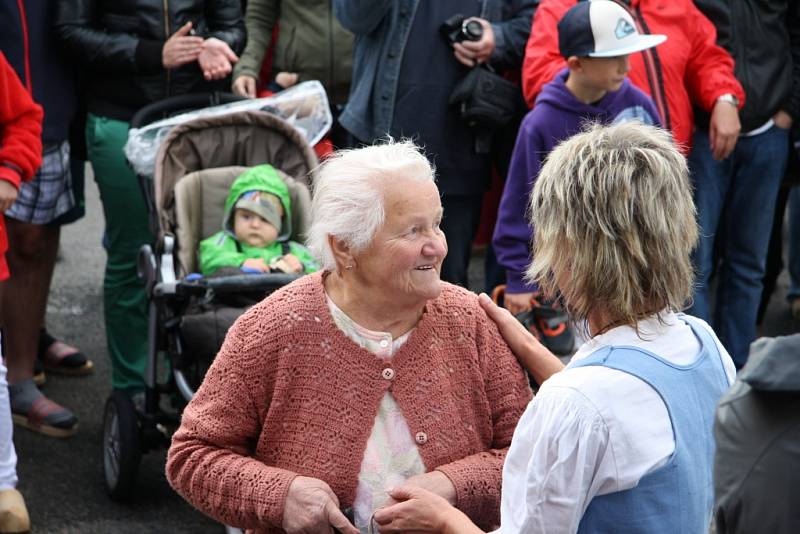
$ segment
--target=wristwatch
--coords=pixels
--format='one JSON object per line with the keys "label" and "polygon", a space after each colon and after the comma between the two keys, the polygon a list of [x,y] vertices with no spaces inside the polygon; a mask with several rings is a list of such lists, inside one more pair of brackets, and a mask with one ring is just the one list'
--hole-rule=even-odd
{"label": "wristwatch", "polygon": [[727,93],[720,96],[716,99],[716,102],[724,102],[732,105],[738,109],[739,105],[739,101],[737,97],[731,93]]}

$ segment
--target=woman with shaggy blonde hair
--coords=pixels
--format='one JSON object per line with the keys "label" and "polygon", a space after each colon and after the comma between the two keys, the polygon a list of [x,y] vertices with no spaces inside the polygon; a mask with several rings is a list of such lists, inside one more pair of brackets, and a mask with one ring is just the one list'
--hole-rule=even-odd
{"label": "woman with shaggy blonde hair", "polygon": [[[736,376],[733,363],[707,323],[679,313],[691,295],[693,275],[689,256],[698,234],[686,162],[665,131],[639,124],[627,124],[607,127],[594,126],[562,143],[550,154],[533,189],[530,214],[535,222],[534,259],[527,275],[552,296],[559,294],[572,315],[586,324],[590,339],[580,348],[567,367],[546,380],[520,420],[504,465],[500,532],[604,532],[627,533],[705,532],[711,519],[713,438],[711,425],[716,402]],[[390,493],[400,503],[375,514],[381,533],[419,531],[470,533],[481,532],[458,512],[424,491],[407,487]],[[544,375],[559,368],[550,354],[519,326],[507,311],[495,308],[484,295],[481,301],[525,367]]]}

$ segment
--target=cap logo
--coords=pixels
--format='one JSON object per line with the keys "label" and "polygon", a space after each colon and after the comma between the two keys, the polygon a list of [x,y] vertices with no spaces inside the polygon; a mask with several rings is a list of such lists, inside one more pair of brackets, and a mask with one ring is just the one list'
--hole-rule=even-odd
{"label": "cap logo", "polygon": [[631,34],[635,33],[636,31],[632,24],[624,18],[620,18],[616,26],[615,30],[615,34],[616,38],[620,40]]}

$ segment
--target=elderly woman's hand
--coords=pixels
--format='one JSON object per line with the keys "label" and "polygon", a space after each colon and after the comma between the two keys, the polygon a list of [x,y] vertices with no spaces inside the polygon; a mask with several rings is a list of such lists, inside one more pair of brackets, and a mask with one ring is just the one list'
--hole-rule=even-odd
{"label": "elderly woman's hand", "polygon": [[419,487],[407,485],[400,488],[395,488],[389,492],[390,497],[399,503],[379,509],[375,512],[373,519],[379,526],[379,532],[383,534],[394,533],[438,533],[442,534],[454,532],[461,534],[482,533],[463,513],[450,505],[447,500],[434,493]]}
{"label": "elderly woman's hand", "polygon": [[455,505],[457,496],[455,487],[450,479],[443,473],[439,471],[431,471],[426,473],[414,476],[408,479],[404,485],[422,488],[443,498],[451,505]]}
{"label": "elderly woman's hand", "polygon": [[359,532],[340,511],[338,499],[327,483],[317,478],[298,476],[291,483],[285,502],[282,528],[289,534],[309,534],[332,533],[334,527],[343,534],[359,534]]}

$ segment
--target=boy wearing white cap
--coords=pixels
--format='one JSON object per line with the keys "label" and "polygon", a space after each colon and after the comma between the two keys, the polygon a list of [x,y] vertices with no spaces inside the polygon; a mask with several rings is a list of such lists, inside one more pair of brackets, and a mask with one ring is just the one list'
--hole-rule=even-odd
{"label": "boy wearing white cap", "polygon": [[637,120],[645,124],[661,126],[661,120],[651,98],[631,84],[626,77],[629,68],[628,55],[658,45],[666,40],[666,36],[640,34],[629,13],[617,3],[609,0],[597,0],[589,2],[579,2],[564,15],[558,24],[559,48],[568,65],[540,92],[533,109],[522,122],[510,164],[493,237],[493,243],[498,261],[506,270],[505,306],[515,315],[530,308],[539,287],[525,280],[524,274],[530,262],[530,243],[533,230],[525,215],[530,193],[543,161],[556,145],[582,130],[589,121],[608,124]]}

